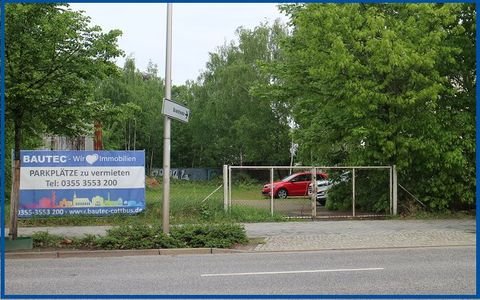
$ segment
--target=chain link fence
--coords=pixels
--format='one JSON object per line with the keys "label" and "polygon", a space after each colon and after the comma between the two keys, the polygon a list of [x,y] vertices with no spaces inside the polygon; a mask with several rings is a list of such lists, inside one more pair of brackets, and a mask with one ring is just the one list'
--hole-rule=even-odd
{"label": "chain link fence", "polygon": [[396,170],[394,166],[317,167],[281,166],[224,166],[224,207],[227,211],[237,207],[248,207],[262,212],[289,218],[325,218],[376,217],[397,214]]}

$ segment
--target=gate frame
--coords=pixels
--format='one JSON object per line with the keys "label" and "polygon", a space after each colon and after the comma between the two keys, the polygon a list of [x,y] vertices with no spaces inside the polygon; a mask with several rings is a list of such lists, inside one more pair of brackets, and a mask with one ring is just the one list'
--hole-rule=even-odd
{"label": "gate frame", "polygon": [[[270,183],[272,187],[273,185],[274,169],[290,169],[288,170],[300,169],[304,170],[309,168],[312,175],[312,186],[316,186],[316,178],[317,169],[352,169],[352,216],[356,217],[355,206],[355,170],[360,169],[384,169],[389,170],[389,187],[390,209],[390,214],[394,216],[398,215],[398,186],[396,165],[388,166],[309,166],[238,166],[224,165],[223,168],[224,196],[224,211],[229,212],[232,206],[232,169],[247,169],[270,170]],[[316,195],[317,189],[314,189],[311,197],[312,203],[312,217],[316,217]],[[274,211],[274,196],[271,192],[270,203],[270,212],[273,217]]]}

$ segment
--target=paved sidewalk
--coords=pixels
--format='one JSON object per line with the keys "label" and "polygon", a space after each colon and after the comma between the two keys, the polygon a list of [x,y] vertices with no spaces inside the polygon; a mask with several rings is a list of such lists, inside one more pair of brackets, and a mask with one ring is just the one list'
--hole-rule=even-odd
{"label": "paved sidewalk", "polygon": [[[337,221],[314,221],[267,223],[252,223],[244,224],[248,236],[252,238],[257,237],[265,237],[265,242],[255,247],[252,251],[283,251],[372,248],[399,247],[448,246],[476,245],[476,223],[474,219],[452,219],[450,220],[355,220]],[[29,235],[37,231],[47,231],[52,234],[68,236],[82,236],[86,234],[104,235],[109,226],[77,226],[73,227],[19,227],[19,235]]]}
{"label": "paved sidewalk", "polygon": [[265,243],[257,246],[254,251],[286,251],[309,250],[336,249],[376,248],[405,247],[444,246],[476,245],[476,224],[474,219],[468,220],[430,220],[426,221],[414,220],[363,220],[341,221],[296,222],[282,223],[246,224],[246,229],[249,237],[266,237]]}

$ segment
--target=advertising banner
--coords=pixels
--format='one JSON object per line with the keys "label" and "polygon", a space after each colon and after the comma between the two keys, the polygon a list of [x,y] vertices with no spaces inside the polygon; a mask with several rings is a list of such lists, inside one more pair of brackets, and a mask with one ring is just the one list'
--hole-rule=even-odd
{"label": "advertising banner", "polygon": [[19,218],[58,216],[81,215],[92,215],[99,216],[117,214],[135,214],[145,210],[145,151],[58,151],[38,150],[36,151],[21,151]]}

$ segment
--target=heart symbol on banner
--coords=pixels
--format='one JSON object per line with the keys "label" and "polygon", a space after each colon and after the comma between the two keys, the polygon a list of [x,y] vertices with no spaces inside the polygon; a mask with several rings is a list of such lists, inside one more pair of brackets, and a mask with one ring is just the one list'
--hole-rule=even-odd
{"label": "heart symbol on banner", "polygon": [[98,154],[93,154],[91,155],[87,155],[86,158],[87,163],[89,163],[91,165],[95,163],[99,158]]}

